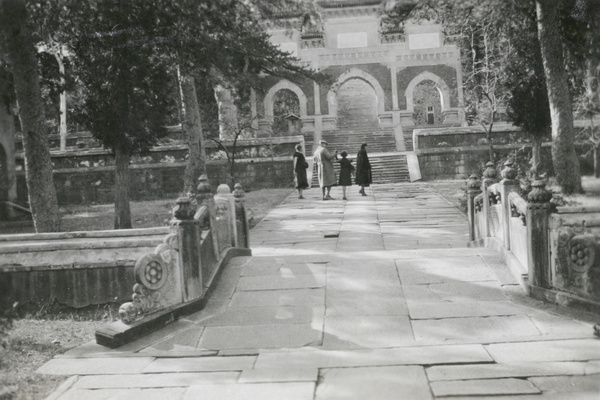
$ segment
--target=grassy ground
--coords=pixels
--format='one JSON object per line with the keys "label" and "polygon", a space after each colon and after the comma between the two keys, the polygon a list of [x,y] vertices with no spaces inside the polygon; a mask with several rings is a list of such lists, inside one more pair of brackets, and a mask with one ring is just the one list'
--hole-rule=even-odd
{"label": "grassy ground", "polygon": [[[52,307],[42,309],[32,310],[14,320],[6,338],[4,349],[0,338],[0,400],[31,400],[44,399],[66,378],[60,376],[41,375],[34,373],[39,367],[56,355],[93,340],[95,329],[110,320],[112,309],[105,307],[88,308],[84,310],[79,310]],[[90,206],[73,206],[63,208],[63,230],[68,231],[112,229],[113,221],[113,205],[92,205]],[[142,202],[132,202],[132,221],[135,228],[165,225],[170,218],[174,199]],[[291,193],[293,189],[270,189],[250,192],[246,193],[246,205],[252,211],[253,219],[250,226],[255,225],[274,207],[280,203]],[[32,231],[27,227],[12,227],[11,233]]]}

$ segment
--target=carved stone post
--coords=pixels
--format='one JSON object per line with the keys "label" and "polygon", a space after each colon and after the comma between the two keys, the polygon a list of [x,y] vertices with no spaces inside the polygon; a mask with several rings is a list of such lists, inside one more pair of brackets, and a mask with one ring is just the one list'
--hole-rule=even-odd
{"label": "carved stone post", "polygon": [[179,264],[181,267],[181,279],[183,291],[183,301],[186,302],[200,298],[203,293],[203,284],[201,264],[201,240],[202,230],[200,225],[200,221],[194,219],[195,209],[192,205],[190,197],[180,197],[176,202],[177,204],[173,210],[174,219],[172,220],[171,224],[178,237],[179,249]]}
{"label": "carved stone post", "polygon": [[483,196],[482,209],[484,226],[483,233],[485,237],[490,237],[490,203],[489,194],[487,188],[496,182],[497,176],[497,170],[496,170],[493,162],[489,161],[486,165],[486,169],[483,174],[482,184],[481,188]]}
{"label": "carved stone post", "polygon": [[549,289],[551,281],[551,270],[549,252],[549,235],[548,228],[549,216],[553,208],[551,203],[552,193],[546,190],[546,182],[539,179],[532,183],[533,190],[528,194],[528,201],[526,217],[527,234],[528,272],[529,284]]}
{"label": "carved stone post", "polygon": [[472,174],[467,181],[467,209],[469,225],[469,235],[471,241],[474,241],[476,239],[475,234],[475,211],[474,198],[481,192],[480,188],[481,184],[478,175]]}
{"label": "carved stone post", "polygon": [[508,197],[510,193],[518,190],[519,183],[516,179],[519,172],[513,167],[514,163],[510,158],[504,164],[504,168],[501,172],[501,176],[502,178],[500,188],[500,195],[502,207],[502,223],[504,247],[508,250],[510,249],[510,227],[511,209]]}
{"label": "carved stone post", "polygon": [[231,194],[231,190],[227,184],[221,184],[217,189],[217,193],[214,198],[216,211],[216,229],[218,238],[219,250],[220,254],[226,249],[230,247],[236,246],[237,240],[237,230],[235,216],[235,202],[234,198]]}
{"label": "carved stone post", "polygon": [[234,187],[234,191],[236,216],[237,233],[238,237],[237,243],[237,247],[249,248],[249,227],[248,220],[245,208],[245,193],[241,184],[237,183]]}

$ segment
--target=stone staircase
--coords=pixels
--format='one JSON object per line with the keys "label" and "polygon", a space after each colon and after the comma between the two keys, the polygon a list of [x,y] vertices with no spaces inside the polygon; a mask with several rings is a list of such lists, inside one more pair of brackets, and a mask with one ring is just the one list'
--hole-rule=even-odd
{"label": "stone staircase", "polygon": [[396,146],[393,128],[363,127],[349,127],[341,130],[324,132],[322,136],[328,143],[328,149],[340,152],[344,150],[350,155],[355,155],[360,149],[362,143],[368,143],[367,151],[370,153],[377,153],[392,152],[396,151]]}
{"label": "stone staircase", "polygon": [[[372,168],[372,176],[374,185],[376,184],[410,182],[410,177],[407,164],[406,155],[402,153],[377,153],[373,154],[369,154],[369,158]],[[317,187],[319,186],[317,173],[315,168],[313,172],[312,181],[312,187]],[[336,173],[336,176],[339,180],[339,170],[340,168],[338,163],[334,163],[334,169]],[[353,166],[356,166],[356,154],[352,154],[347,157],[352,160]]]}

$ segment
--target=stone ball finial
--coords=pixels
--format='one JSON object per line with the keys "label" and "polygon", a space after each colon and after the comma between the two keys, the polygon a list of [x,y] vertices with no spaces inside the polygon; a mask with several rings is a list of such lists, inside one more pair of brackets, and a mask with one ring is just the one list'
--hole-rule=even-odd
{"label": "stone ball finial", "polygon": [[466,183],[467,185],[467,190],[470,192],[479,192],[480,190],[481,182],[479,176],[475,174],[471,174],[473,175],[470,175]]}
{"label": "stone ball finial", "polygon": [[244,191],[242,186],[239,182],[234,185],[234,189],[233,194],[236,199],[236,201],[241,201],[244,199],[245,195],[245,191]]}
{"label": "stone ball finial", "polygon": [[484,172],[483,173],[483,179],[484,183],[489,186],[495,182],[497,178],[498,173],[495,167],[495,165],[492,161],[488,161],[486,164],[486,168]]}
{"label": "stone ball finial", "polygon": [[552,198],[553,194],[546,189],[546,181],[541,179],[536,179],[532,184],[532,189],[529,193],[527,197],[529,202],[536,203],[548,203]]}
{"label": "stone ball finial", "polygon": [[508,158],[506,162],[504,164],[504,168],[501,172],[501,176],[503,180],[509,181],[513,181],[517,178],[518,174],[518,170],[513,167],[514,163],[514,161],[510,158]]}
{"label": "stone ball finial", "polygon": [[217,189],[217,194],[223,195],[226,194],[230,194],[231,192],[229,185],[225,184],[220,184]]}
{"label": "stone ball finial", "polygon": [[196,192],[197,192],[196,196],[196,200],[201,201],[211,197],[212,195],[212,187],[210,184],[206,174],[204,174],[199,177],[199,184],[198,184]]}
{"label": "stone ball finial", "polygon": [[193,219],[194,214],[195,210],[189,197],[179,197],[176,201],[176,205],[173,209],[173,218],[180,220],[189,220]]}

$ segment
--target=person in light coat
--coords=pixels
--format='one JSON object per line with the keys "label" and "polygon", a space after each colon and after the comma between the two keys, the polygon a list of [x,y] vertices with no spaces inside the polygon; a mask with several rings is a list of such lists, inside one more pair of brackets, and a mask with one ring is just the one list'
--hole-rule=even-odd
{"label": "person in light coat", "polygon": [[314,162],[317,167],[319,184],[322,189],[323,196],[323,200],[334,200],[330,195],[331,187],[337,184],[336,174],[334,170],[333,163],[337,158],[337,151],[332,155],[327,148],[328,143],[324,140],[321,140],[319,145],[314,154]]}

